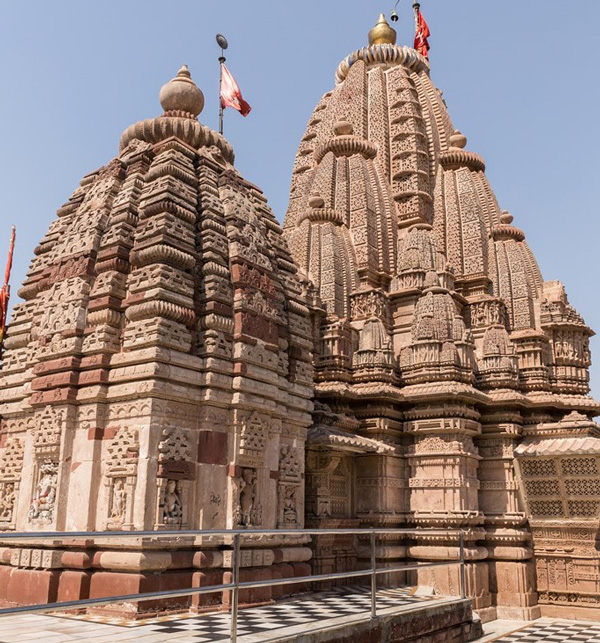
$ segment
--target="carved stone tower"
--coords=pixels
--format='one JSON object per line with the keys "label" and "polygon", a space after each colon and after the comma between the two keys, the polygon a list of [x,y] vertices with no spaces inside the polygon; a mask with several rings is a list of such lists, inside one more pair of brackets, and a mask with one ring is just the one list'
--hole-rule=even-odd
{"label": "carved stone tower", "polygon": [[[134,124],[122,135],[119,156],[86,178],[59,212],[37,249],[12,318],[1,375],[0,528],[20,531],[201,529],[301,527],[304,514],[304,442],[312,408],[312,330],[305,292],[279,226],[260,191],[236,172],[229,142],[197,121],[205,100],[185,67],[161,89],[162,116]],[[9,564],[0,566],[5,601],[20,602],[24,580],[34,602],[53,601],[74,591],[82,597],[127,593],[161,587],[189,587],[228,572],[227,556],[217,550],[212,557],[196,557],[192,544],[166,562],[131,551],[124,557],[84,549],[84,556],[97,562],[80,565],[59,548],[41,551],[47,562],[33,561],[30,547],[13,549]],[[305,573],[310,550],[274,538],[267,544],[259,541],[248,565],[263,579],[283,565],[296,564],[295,574]]]}
{"label": "carved stone tower", "polygon": [[[352,53],[337,67],[335,87],[317,105],[302,139],[294,167],[285,230],[293,256],[315,288],[323,309],[315,321],[315,414],[307,445],[307,522],[316,525],[398,526],[461,528],[467,533],[468,591],[482,617],[532,617],[540,614],[588,615],[588,606],[600,604],[600,554],[597,541],[600,512],[598,427],[590,420],[600,408],[588,395],[589,337],[593,334],[569,303],[560,282],[544,283],[524,235],[500,209],[486,177],[484,160],[467,149],[467,139],[453,127],[440,91],[431,82],[428,61],[412,49],[395,45],[395,32],[381,20],[370,36],[370,45]],[[431,561],[458,557],[457,539],[423,536],[382,546],[379,564],[412,558]],[[337,559],[331,557],[326,540],[316,546],[314,559],[317,569],[343,568],[361,562],[359,545],[339,539]],[[419,581],[453,594],[459,589],[457,571],[421,573]]]}

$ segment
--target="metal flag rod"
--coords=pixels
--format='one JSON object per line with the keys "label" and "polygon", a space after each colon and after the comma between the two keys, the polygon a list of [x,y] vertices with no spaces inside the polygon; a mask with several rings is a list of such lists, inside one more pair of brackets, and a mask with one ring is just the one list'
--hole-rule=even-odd
{"label": "metal flag rod", "polygon": [[1,354],[4,337],[6,330],[8,314],[8,306],[10,295],[10,277],[12,266],[14,249],[16,234],[16,230],[15,226],[12,226],[11,236],[5,274],[4,283],[0,290],[0,354]]}
{"label": "metal flag rod", "polygon": [[219,77],[219,133],[223,136],[223,123],[224,111],[221,97],[223,70],[223,64],[225,63],[226,59],[223,52],[228,48],[228,40],[221,34],[217,34],[216,39],[217,43],[221,50],[221,54],[218,59],[220,72]]}
{"label": "metal flag rod", "polygon": [[4,287],[9,285],[11,269],[12,269],[13,256],[16,234],[16,229],[14,225],[12,227],[8,258],[5,273]]}

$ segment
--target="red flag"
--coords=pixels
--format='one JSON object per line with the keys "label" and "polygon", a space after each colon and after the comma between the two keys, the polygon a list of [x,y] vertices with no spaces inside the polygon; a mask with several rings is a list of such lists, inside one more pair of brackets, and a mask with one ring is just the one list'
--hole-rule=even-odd
{"label": "red flag", "polygon": [[416,30],[414,44],[414,49],[426,58],[428,58],[428,52],[430,48],[428,41],[428,39],[431,34],[428,26],[419,8],[417,10]]}
{"label": "red flag", "polygon": [[13,259],[14,248],[16,233],[15,227],[13,225],[6,268],[4,284],[0,290],[0,344],[3,340],[4,336],[6,330],[9,298],[10,294],[10,287],[9,282]]}
{"label": "red flag", "polygon": [[220,92],[221,106],[224,108],[231,107],[240,112],[242,116],[246,116],[251,112],[251,107],[242,97],[241,91],[236,81],[223,62],[221,65],[221,79]]}

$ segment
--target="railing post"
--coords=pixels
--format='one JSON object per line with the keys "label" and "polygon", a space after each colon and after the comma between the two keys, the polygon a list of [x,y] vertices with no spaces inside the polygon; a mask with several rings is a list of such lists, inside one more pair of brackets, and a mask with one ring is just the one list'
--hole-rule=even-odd
{"label": "railing post", "polygon": [[233,547],[232,570],[232,581],[234,584],[232,591],[231,618],[231,622],[230,637],[231,643],[236,643],[237,639],[238,604],[239,602],[239,569],[240,563],[239,559],[240,555],[240,533],[235,533],[234,536]]}
{"label": "railing post", "polygon": [[464,534],[462,530],[460,530],[459,533],[460,560],[460,586],[461,598],[466,598],[466,590],[465,567],[464,540]]}
{"label": "railing post", "polygon": [[371,619],[374,619],[376,616],[376,598],[377,582],[376,565],[375,542],[375,532],[371,530],[370,539],[370,547],[371,569]]}

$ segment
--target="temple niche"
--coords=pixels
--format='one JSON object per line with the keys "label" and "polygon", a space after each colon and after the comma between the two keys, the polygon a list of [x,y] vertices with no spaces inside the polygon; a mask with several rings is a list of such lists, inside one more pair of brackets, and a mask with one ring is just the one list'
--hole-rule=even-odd
{"label": "temple niche", "polygon": [[[0,531],[119,531],[203,529],[412,528],[414,535],[388,535],[376,548],[378,566],[460,560],[458,529],[465,535],[466,590],[483,620],[545,616],[597,618],[600,601],[600,428],[592,421],[600,407],[589,395],[590,330],[570,302],[561,282],[545,282],[523,232],[500,207],[485,174],[485,162],[452,123],[440,91],[431,82],[429,61],[411,48],[396,45],[396,34],[382,18],[370,34],[370,43],[342,60],[335,73],[335,85],[318,103],[301,140],[293,171],[289,205],[282,230],[260,190],[237,173],[230,143],[198,121],[205,99],[185,66],[160,92],[163,115],[131,125],[122,136],[117,157],[83,178],[36,249],[9,328],[0,375]],[[6,541],[0,561],[0,601],[19,603],[19,588],[27,583],[31,603],[217,584],[231,577],[232,551],[228,545],[195,546],[180,538],[165,546],[151,539],[116,550],[108,544],[48,546]],[[255,537],[243,551],[241,579],[251,581],[358,569],[371,564],[364,539],[341,534]],[[432,587],[440,594],[459,593],[459,566],[422,569],[395,580]],[[180,599],[159,609],[204,608],[206,599]],[[158,611],[143,603],[111,608],[129,615]],[[262,587],[248,598],[265,603],[281,594]]]}

